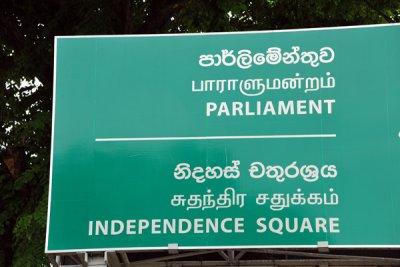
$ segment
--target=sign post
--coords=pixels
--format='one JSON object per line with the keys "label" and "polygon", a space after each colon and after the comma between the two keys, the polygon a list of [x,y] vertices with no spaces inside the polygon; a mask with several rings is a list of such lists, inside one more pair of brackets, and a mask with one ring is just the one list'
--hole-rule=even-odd
{"label": "sign post", "polygon": [[334,247],[400,247],[400,74],[400,25],[375,25],[371,26],[256,32],[121,36],[92,36],[56,37],[53,125],[49,206],[46,252],[167,249],[173,245],[176,249],[271,248],[300,248],[317,247],[318,242]]}

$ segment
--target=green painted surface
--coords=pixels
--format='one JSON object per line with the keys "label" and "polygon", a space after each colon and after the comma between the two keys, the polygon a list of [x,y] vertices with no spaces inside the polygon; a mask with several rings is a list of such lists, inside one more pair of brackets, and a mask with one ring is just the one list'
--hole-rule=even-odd
{"label": "green painted surface", "polygon": [[[328,241],[330,245],[342,246],[347,245],[400,246],[400,26],[265,33],[132,37],[57,38],[56,79],[56,94],[51,199],[47,251],[86,249],[163,247],[176,242],[182,247],[239,246],[315,246],[318,241]],[[221,54],[222,49],[237,51],[247,49],[254,53],[265,53],[269,47],[279,47],[283,52],[292,50],[292,46],[299,46],[302,51],[319,51],[324,47],[331,47],[335,54],[332,62],[313,67],[308,64],[255,64],[245,69],[238,66],[199,66],[199,57],[204,54]],[[234,79],[238,80],[295,77],[326,77],[327,71],[335,80],[335,87],[305,92],[304,88],[268,90],[257,96],[245,96],[239,88],[221,92],[192,92],[192,82]],[[127,219],[133,225],[142,219],[183,219],[192,221],[196,218],[243,218],[243,231],[199,233],[159,233],[150,227],[139,234],[137,228],[127,233]],[[230,108],[234,101],[254,107],[270,101],[278,111],[278,103],[299,100],[335,100],[329,113],[326,107],[318,114],[310,114],[243,116],[213,112],[207,117],[206,105],[212,102],[219,107],[225,101]],[[337,176],[309,182],[300,177],[279,182],[270,178],[250,178],[250,164],[257,161],[267,165],[287,167],[295,161],[298,168],[307,165],[336,165]],[[173,195],[205,195],[209,189],[215,196],[223,193],[226,188],[233,188],[238,193],[246,194],[244,205],[224,208],[189,209],[171,206]],[[330,194],[331,187],[338,197],[337,205],[293,205],[275,212],[269,205],[256,205],[256,196],[262,192],[271,196],[275,193],[294,194],[299,188],[307,197],[311,193]],[[240,177],[236,179],[211,179],[198,183],[195,179],[179,180],[173,176],[178,163],[188,163],[192,167],[231,166],[233,160],[239,160]],[[265,136],[261,138],[184,140],[96,140],[96,138],[203,137],[209,136]],[[268,228],[264,233],[256,232],[262,227],[256,224],[258,218],[274,219],[273,228],[283,221],[282,235]],[[114,220],[124,224],[124,232],[115,235],[95,227],[96,220],[104,226]],[[315,218],[338,218],[338,224],[333,230],[315,229]],[[289,218],[291,229],[295,218],[310,220],[312,227],[307,224],[293,234],[286,231],[285,218]],[[95,222],[90,235],[90,221]],[[302,138],[297,135],[320,135]]]}

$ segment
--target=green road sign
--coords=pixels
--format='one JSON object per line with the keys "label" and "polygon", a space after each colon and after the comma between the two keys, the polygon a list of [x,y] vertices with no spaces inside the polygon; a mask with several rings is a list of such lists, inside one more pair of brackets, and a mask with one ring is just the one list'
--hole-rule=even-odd
{"label": "green road sign", "polygon": [[56,45],[51,176],[46,252],[140,249],[166,249],[172,243],[183,249],[273,247],[316,247],[319,241],[327,241],[331,247],[400,247],[400,24],[372,26],[259,32],[160,35],[56,37]]}

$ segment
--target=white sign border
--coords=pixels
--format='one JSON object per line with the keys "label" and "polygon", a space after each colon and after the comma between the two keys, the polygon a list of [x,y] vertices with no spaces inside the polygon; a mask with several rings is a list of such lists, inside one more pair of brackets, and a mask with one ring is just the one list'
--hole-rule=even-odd
{"label": "white sign border", "polygon": [[[274,30],[252,31],[222,32],[194,33],[151,34],[137,34],[115,35],[86,35],[64,36],[54,36],[54,62],[53,83],[52,116],[51,148],[50,157],[49,189],[48,194],[48,206],[46,228],[45,253],[59,253],[82,252],[109,251],[107,250],[118,251],[135,251],[164,250],[168,250],[168,246],[158,247],[141,247],[105,248],[66,249],[62,250],[49,250],[48,248],[49,228],[50,224],[53,168],[54,138],[55,121],[56,101],[56,86],[57,64],[57,39],[75,39],[79,38],[83,39],[92,38],[107,38],[148,37],[176,37],[197,36],[220,35],[229,35],[234,34],[238,35],[247,34],[273,33],[292,32],[314,31],[331,30],[344,30],[364,28],[389,27],[400,26],[400,23],[386,23],[384,24],[376,24],[334,27],[307,28]],[[315,245],[262,245],[212,246],[178,246],[179,250],[219,249],[240,249],[273,248],[318,248],[317,244]],[[396,245],[329,245],[330,248],[400,248],[400,244]]]}

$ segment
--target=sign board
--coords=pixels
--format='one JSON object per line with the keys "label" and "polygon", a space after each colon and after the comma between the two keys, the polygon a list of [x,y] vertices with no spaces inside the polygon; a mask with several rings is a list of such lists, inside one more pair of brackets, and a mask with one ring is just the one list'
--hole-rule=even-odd
{"label": "sign board", "polygon": [[49,209],[46,252],[153,249],[167,249],[169,244],[177,244],[181,249],[288,247],[316,247],[319,241],[327,241],[331,247],[400,247],[400,25],[391,25],[232,33],[112,36],[69,36],[56,38],[54,100]]}

